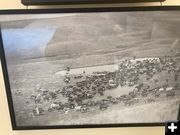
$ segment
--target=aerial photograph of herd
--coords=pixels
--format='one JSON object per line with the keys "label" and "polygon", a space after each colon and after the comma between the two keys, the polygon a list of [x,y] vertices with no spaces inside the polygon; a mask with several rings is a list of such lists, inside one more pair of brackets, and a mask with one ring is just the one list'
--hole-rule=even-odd
{"label": "aerial photograph of herd", "polygon": [[80,13],[47,14],[37,15],[17,15],[16,19],[11,16],[7,17],[1,17],[0,22],[2,26],[2,36],[9,77],[16,122],[18,126],[36,126],[73,125],[106,124],[145,123],[159,123],[171,120],[177,120],[180,100],[180,26],[180,14],[176,11],[169,12],[161,11],[157,14],[149,11],[143,12],[114,12]]}

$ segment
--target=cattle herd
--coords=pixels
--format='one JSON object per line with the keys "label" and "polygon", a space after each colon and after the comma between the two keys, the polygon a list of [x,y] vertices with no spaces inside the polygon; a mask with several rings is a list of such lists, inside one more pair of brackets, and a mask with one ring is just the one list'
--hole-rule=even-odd
{"label": "cattle herd", "polygon": [[[114,104],[122,104],[123,107],[129,106],[133,106],[137,104],[142,104],[154,102],[158,101],[161,98],[170,98],[175,97],[180,88],[179,83],[179,78],[180,68],[176,59],[176,57],[164,56],[165,57],[147,59],[139,60],[137,59],[125,60],[120,63],[118,69],[114,71],[105,71],[93,72],[90,74],[86,74],[85,70],[79,75],[71,75],[68,70],[66,75],[64,77],[64,84],[63,88],[53,91],[39,89],[39,90],[37,95],[31,95],[29,101],[26,103],[33,102],[34,106],[33,112],[36,117],[44,113],[49,113],[54,111],[58,111],[60,113],[66,114],[70,112],[75,111],[81,113],[85,113],[95,110],[93,109],[102,111],[106,109]],[[104,94],[108,91],[112,91],[112,93],[114,89],[122,89],[126,86],[132,89],[128,94],[120,94],[116,96],[117,97]],[[62,102],[58,99],[60,94],[67,101]],[[46,108],[42,105],[46,103]],[[94,97],[102,97],[98,99]],[[118,91],[121,93],[121,90]]]}

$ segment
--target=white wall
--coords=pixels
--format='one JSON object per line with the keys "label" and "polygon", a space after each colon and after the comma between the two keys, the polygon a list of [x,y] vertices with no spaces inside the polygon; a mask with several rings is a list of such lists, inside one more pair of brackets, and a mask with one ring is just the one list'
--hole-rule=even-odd
{"label": "white wall", "polygon": [[[82,5],[84,4],[73,6],[75,5],[64,6],[66,5],[56,6],[30,6],[28,7],[29,9],[34,8],[48,8],[61,7],[65,8],[66,7],[94,7],[101,6],[99,7],[112,6],[130,6],[128,5],[133,6],[160,6],[162,4],[164,6],[176,5],[180,5],[180,0],[166,0],[166,1],[161,3],[159,2],[148,3],[147,1],[147,3],[125,4],[103,4],[97,5],[99,4],[86,5]],[[22,0],[0,0],[0,9],[26,9],[27,7],[22,5],[20,1]]]}
{"label": "white wall", "polygon": [[[121,135],[119,134],[126,135],[164,135],[165,131],[165,127],[148,127],[128,128],[110,128],[102,129],[104,128],[98,129],[99,128],[93,129],[59,129],[55,130],[27,131],[12,131],[11,126],[9,113],[6,95],[3,78],[1,66],[0,67],[0,135],[111,135],[109,134],[117,135]],[[20,5],[20,0],[0,0],[0,10],[3,9],[25,9],[28,7],[26,7],[21,4]],[[161,4],[163,5],[180,5],[180,0],[168,0],[165,2]],[[161,5],[158,1],[158,3],[150,3],[134,4],[130,6],[155,6],[155,5],[159,6]],[[129,4],[117,4],[119,5],[112,4],[110,5],[105,4],[101,5],[90,5],[94,7],[101,6],[99,7],[112,6],[129,6]],[[42,7],[36,6],[32,6],[27,8],[30,8],[28,9],[37,8],[50,8],[62,7],[64,8],[68,6],[40,6]],[[71,5],[67,7],[89,7],[89,5],[79,5],[73,6]]]}

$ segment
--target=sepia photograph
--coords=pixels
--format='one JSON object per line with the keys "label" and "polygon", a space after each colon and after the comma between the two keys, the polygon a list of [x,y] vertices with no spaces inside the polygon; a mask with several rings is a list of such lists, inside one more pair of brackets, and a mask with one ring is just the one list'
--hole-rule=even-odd
{"label": "sepia photograph", "polygon": [[178,115],[180,99],[180,11],[155,11],[111,12],[62,13],[26,14],[20,14],[0,15],[1,35],[9,79],[10,88],[12,103],[16,123],[17,127],[34,126],[102,125],[107,124],[122,124],[145,123],[163,123],[167,121],[174,121],[178,119]]}

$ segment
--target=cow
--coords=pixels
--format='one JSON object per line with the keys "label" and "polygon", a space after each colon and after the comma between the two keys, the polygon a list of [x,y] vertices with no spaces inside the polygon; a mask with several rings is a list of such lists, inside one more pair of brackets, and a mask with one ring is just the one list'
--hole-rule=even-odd
{"label": "cow", "polygon": [[35,116],[39,116],[39,115],[43,114],[44,111],[45,110],[41,108],[36,105],[34,109],[33,108],[33,113]]}
{"label": "cow", "polygon": [[80,74],[81,75],[78,75],[74,76],[74,79],[80,79],[84,76]]}
{"label": "cow", "polygon": [[80,111],[82,107],[83,106],[75,106],[74,109],[76,111]]}
{"label": "cow", "polygon": [[59,103],[54,102],[54,104],[53,102],[50,106],[50,108],[54,109],[58,109],[60,107]]}
{"label": "cow", "polygon": [[166,97],[174,97],[175,95],[175,91],[167,91],[166,93]]}

